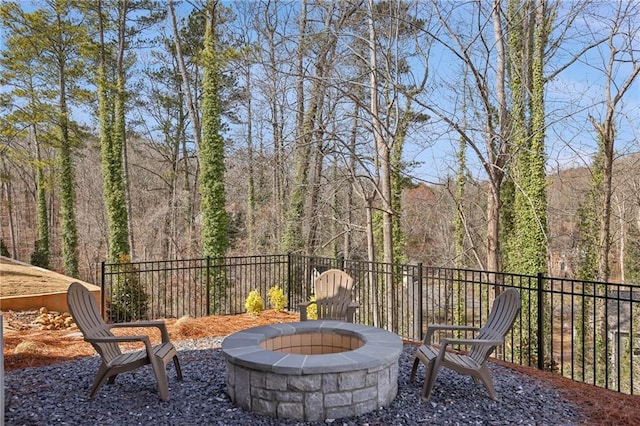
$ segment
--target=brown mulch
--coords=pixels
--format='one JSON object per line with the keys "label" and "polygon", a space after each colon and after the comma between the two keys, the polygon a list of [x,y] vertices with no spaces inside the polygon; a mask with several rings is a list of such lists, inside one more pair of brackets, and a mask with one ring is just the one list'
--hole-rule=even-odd
{"label": "brown mulch", "polygon": [[[37,317],[37,312],[9,312],[2,312],[5,325],[4,336],[4,361],[5,371],[23,368],[44,366],[54,363],[94,355],[95,351],[90,344],[84,342],[78,329],[66,330],[42,330],[29,322]],[[264,310],[258,317],[248,314],[216,316],[193,318],[169,319],[165,320],[172,341],[208,337],[225,336],[239,330],[261,325],[286,322],[299,321],[299,315],[286,312],[277,312],[273,310]],[[151,334],[152,343],[160,342],[158,329],[147,329],[126,328],[113,330],[114,334],[121,335]],[[135,349],[137,344],[122,345],[128,349]],[[33,342],[33,345],[27,345],[23,342]],[[26,347],[26,352],[21,352],[22,347]],[[21,344],[16,354],[16,347]]]}
{"label": "brown mulch", "polygon": [[[3,312],[4,329],[4,365],[5,371],[30,367],[44,366],[81,357],[91,356],[96,353],[89,344],[85,343],[77,330],[40,330],[29,324],[29,320],[35,318],[37,312],[29,313]],[[582,412],[592,425],[640,425],[640,395],[632,396],[573,381],[557,374],[505,363],[504,365],[538,379],[559,390],[564,397],[581,407]],[[206,337],[225,336],[236,331],[260,325],[275,323],[298,321],[299,315],[290,313],[266,310],[256,317],[248,314],[194,318],[170,319],[166,320],[170,336],[173,341]],[[27,347],[26,352],[16,353],[16,346]],[[136,334],[136,329],[130,329],[126,334],[131,335]],[[153,335],[152,340],[159,341],[159,335]],[[30,346],[23,342],[34,342]]]}

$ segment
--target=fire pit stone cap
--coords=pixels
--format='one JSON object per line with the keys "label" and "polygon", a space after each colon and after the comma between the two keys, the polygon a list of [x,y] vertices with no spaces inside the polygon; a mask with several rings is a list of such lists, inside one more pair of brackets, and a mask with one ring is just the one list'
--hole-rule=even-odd
{"label": "fire pit stone cap", "polygon": [[[316,320],[268,325],[255,327],[235,333],[225,338],[222,344],[222,350],[226,359],[244,367],[281,374],[314,374],[332,372],[336,373],[358,369],[374,368],[393,360],[397,360],[402,350],[403,344],[399,336],[383,329],[360,324],[356,324],[339,321]],[[313,355],[291,354],[264,349],[260,345],[263,341],[281,336],[318,332],[323,333],[334,333],[355,336],[365,342],[362,346],[353,350],[331,354]]]}

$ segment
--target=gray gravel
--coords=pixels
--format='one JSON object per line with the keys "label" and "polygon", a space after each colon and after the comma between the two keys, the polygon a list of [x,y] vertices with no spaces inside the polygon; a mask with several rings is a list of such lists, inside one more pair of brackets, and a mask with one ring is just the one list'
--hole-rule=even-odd
{"label": "gray gravel", "polygon": [[[177,343],[185,381],[177,382],[171,363],[169,369],[170,401],[164,403],[158,399],[156,384],[148,366],[136,371],[119,375],[115,385],[104,384],[94,400],[88,400],[87,396],[99,361],[97,357],[85,358],[45,367],[24,369],[5,372],[5,420],[7,425],[136,425],[140,424],[181,425],[293,425],[314,424],[258,416],[235,407],[225,393],[225,362],[219,347],[221,338],[211,338]],[[424,367],[419,372],[419,379],[411,384],[408,380],[415,346],[405,345],[400,361],[399,385],[398,394],[391,406],[362,416],[326,421],[334,425],[508,425],[575,425],[585,422],[576,406],[562,398],[556,389],[516,371],[494,364],[490,364],[500,402],[492,401],[481,384],[475,384],[470,377],[460,375],[447,369],[442,369],[437,379],[431,399],[428,403],[421,403],[420,396]]]}

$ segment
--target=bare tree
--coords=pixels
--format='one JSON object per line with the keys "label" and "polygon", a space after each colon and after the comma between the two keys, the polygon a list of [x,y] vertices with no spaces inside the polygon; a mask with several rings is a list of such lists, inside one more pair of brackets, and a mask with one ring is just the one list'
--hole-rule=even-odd
{"label": "bare tree", "polygon": [[[631,89],[634,82],[640,73],[640,58],[638,54],[637,40],[640,33],[640,26],[637,19],[640,14],[640,3],[618,1],[611,18],[604,16],[599,17],[598,21],[609,23],[610,32],[607,39],[607,52],[602,57],[602,66],[600,70],[605,78],[604,97],[602,104],[604,109],[599,118],[589,115],[590,120],[597,135],[599,150],[602,154],[602,179],[600,192],[602,196],[600,210],[597,216],[599,220],[599,241],[597,275],[598,279],[607,282],[610,276],[611,226],[613,183],[613,166],[614,162],[617,121],[617,117],[620,113],[619,107],[626,93]],[[622,73],[628,70],[626,76]]]}

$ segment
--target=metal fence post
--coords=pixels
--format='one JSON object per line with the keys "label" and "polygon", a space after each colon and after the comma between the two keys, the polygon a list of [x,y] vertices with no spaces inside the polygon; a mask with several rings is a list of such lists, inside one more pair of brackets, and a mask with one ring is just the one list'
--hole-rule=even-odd
{"label": "metal fence post", "polygon": [[101,299],[100,303],[101,305],[101,314],[104,318],[105,317],[106,309],[106,304],[105,299],[106,301],[105,293],[106,295],[105,288],[105,277],[106,275],[105,270],[106,266],[105,265],[105,261],[101,262]]}
{"label": "metal fence post", "polygon": [[418,334],[418,340],[423,338],[422,334],[424,333],[423,312],[423,263],[418,263],[418,311],[419,319],[418,323],[419,327]]}
{"label": "metal fence post", "polygon": [[289,309],[291,309],[292,294],[291,265],[291,253],[287,253],[287,278],[286,276],[287,282],[288,296],[287,296],[289,303]]}
{"label": "metal fence post", "polygon": [[206,298],[207,302],[206,307],[206,315],[209,316],[211,315],[210,309],[211,305],[210,279],[210,256],[206,256],[206,272],[205,276],[206,290]]}
{"label": "metal fence post", "polygon": [[[537,366],[539,370],[544,370],[544,358],[545,354],[544,347],[544,309],[543,303],[544,299],[543,294],[543,273],[539,272],[537,275],[537,318],[538,316],[537,325],[537,333],[538,355]],[[550,338],[554,338],[551,335]]]}

